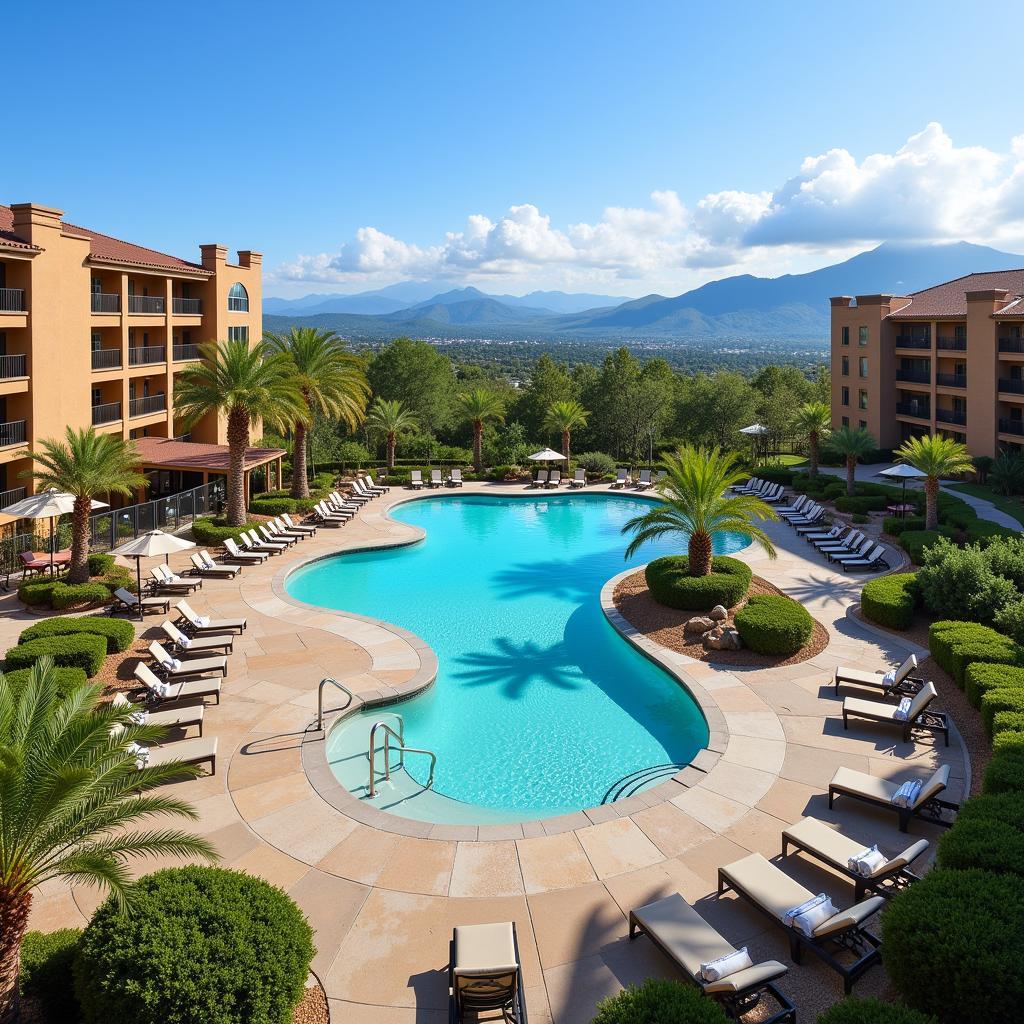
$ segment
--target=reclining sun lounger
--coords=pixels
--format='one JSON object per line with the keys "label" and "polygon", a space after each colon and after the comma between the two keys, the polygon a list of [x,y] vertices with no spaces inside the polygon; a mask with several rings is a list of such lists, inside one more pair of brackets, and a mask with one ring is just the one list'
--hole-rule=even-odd
{"label": "reclining sun lounger", "polygon": [[[839,910],[828,900],[819,906],[825,909],[810,912],[809,920],[798,917],[794,920],[790,913],[816,897],[813,893],[757,852],[718,870],[718,897],[731,889],[784,929],[789,939],[791,957],[797,964],[801,962],[803,949],[807,948],[843,977],[845,994],[849,994],[856,980],[874,964],[881,961],[880,939],[864,927],[864,923],[886,903],[882,896],[871,896],[846,910]],[[844,950],[858,958],[851,963],[839,960],[836,955]]]}
{"label": "reclining sun lounger", "polygon": [[829,562],[840,562],[845,559],[855,559],[862,558],[866,555],[873,545],[873,541],[869,538],[864,538],[853,552],[844,550],[834,551],[824,550]]}
{"label": "reclining sun lounger", "polygon": [[815,542],[830,543],[839,543],[842,534],[846,527],[841,524],[836,524],[828,531],[810,529],[797,532],[810,544],[814,544]]}
{"label": "reclining sun lounger", "polygon": [[184,765],[210,764],[210,775],[216,775],[217,737],[187,739],[148,748],[148,766],[153,767],[162,766],[171,762],[179,762]]}
{"label": "reclining sun lounger", "polygon": [[281,542],[274,542],[263,540],[255,529],[247,531],[243,531],[240,536],[245,546],[245,550],[253,552],[268,552],[272,554],[280,554],[284,552],[289,545]]}
{"label": "reclining sun lounger", "polygon": [[304,539],[302,535],[283,530],[272,520],[268,521],[260,525],[260,529],[266,539],[272,541],[284,543],[290,546],[296,544],[299,540]]}
{"label": "reclining sun lounger", "polygon": [[475,1022],[480,1011],[501,1011],[502,1019],[517,1024],[527,1024],[523,989],[521,963],[514,922],[457,926],[450,944],[449,979],[450,1021],[462,1022],[468,1012]]}
{"label": "reclining sun lounger", "polygon": [[342,513],[334,510],[324,501],[320,501],[314,507],[313,514],[319,525],[329,526],[337,528],[346,524],[352,517],[352,513]]}
{"label": "reclining sun lounger", "polygon": [[890,567],[884,556],[885,550],[882,545],[877,545],[865,556],[852,558],[848,557],[836,559],[842,566],[844,571],[857,570],[872,570]]}
{"label": "reclining sun lounger", "polygon": [[145,688],[151,700],[157,703],[164,703],[200,699],[214,695],[218,704],[221,690],[221,680],[216,678],[204,678],[193,680],[166,682],[158,678],[149,667],[140,662],[133,671],[134,678]]}
{"label": "reclining sun lounger", "polygon": [[236,630],[240,633],[246,629],[247,621],[244,617],[211,619],[207,616],[198,616],[186,600],[182,600],[174,607],[186,624],[186,631],[194,635],[207,635],[213,633],[231,632]]}
{"label": "reclining sun lounger", "polygon": [[203,579],[185,579],[170,571],[166,565],[158,564],[150,569],[150,574],[154,582],[153,584],[157,593],[191,593],[203,586]]}
{"label": "reclining sun lounger", "polygon": [[441,469],[434,469],[430,471],[430,477],[429,486],[431,489],[435,488],[439,488],[443,486],[443,481]]}
{"label": "reclining sun lounger", "polygon": [[843,540],[829,540],[813,542],[816,549],[827,556],[833,553],[845,553],[854,554],[861,544],[866,542],[871,543],[860,531],[851,531]]}
{"label": "reclining sun lounger", "polygon": [[615,480],[611,485],[612,488],[624,488],[629,482],[628,469],[624,467],[617,467],[616,476]]}
{"label": "reclining sun lounger", "polygon": [[809,511],[806,515],[797,517],[787,517],[787,521],[795,529],[802,526],[807,527],[812,526],[816,529],[820,529],[822,521],[825,515],[825,509],[819,505],[814,505],[813,509]]}
{"label": "reclining sun lounger", "polygon": [[171,656],[158,641],[153,641],[149,646],[148,650],[160,674],[166,679],[175,680],[219,671],[224,678],[227,674],[227,657],[223,655],[206,656],[202,658],[183,660]]}
{"label": "reclining sun lounger", "polygon": [[762,493],[758,496],[765,502],[771,504],[775,504],[784,500],[784,486],[781,484],[775,484],[768,490]]}
{"label": "reclining sun lounger", "polygon": [[924,679],[911,677],[910,673],[918,667],[917,655],[912,654],[895,670],[885,673],[866,672],[861,670],[840,666],[835,669],[835,692],[838,693],[840,685],[844,683],[881,690],[883,696],[912,696],[918,692],[924,684]]}
{"label": "reclining sun lounger", "polygon": [[843,704],[843,718],[844,730],[848,729],[849,718],[861,718],[902,728],[903,742],[910,742],[913,729],[920,729],[941,734],[944,738],[945,746],[949,747],[949,731],[948,718],[945,713],[926,710],[938,694],[934,685],[929,680],[914,697],[904,697],[899,705],[847,696]]}
{"label": "reclining sun lounger", "polygon": [[[160,711],[149,711],[139,706],[136,710],[144,712],[146,725],[164,728],[180,728],[184,730],[193,725],[198,726],[200,736],[203,736],[204,703],[200,700],[190,703],[181,703]],[[118,707],[133,706],[124,693],[117,693],[112,700],[112,705]]]}
{"label": "reclining sun lounger", "polygon": [[287,528],[296,533],[303,533],[307,535],[315,535],[317,531],[317,525],[306,523],[297,523],[293,521],[289,513],[283,513],[280,519],[284,523]]}
{"label": "reclining sun lounger", "polygon": [[456,467],[451,470],[448,482],[448,485],[453,488],[463,486],[462,469],[458,467]]}
{"label": "reclining sun lounger", "polygon": [[269,553],[265,552],[244,551],[239,548],[233,538],[228,537],[224,541],[224,546],[227,553],[225,559],[233,562],[243,564],[261,564],[269,558]]}
{"label": "reclining sun lounger", "polygon": [[650,469],[642,469],[640,471],[638,480],[636,486],[636,490],[646,490],[653,486],[651,471]]}
{"label": "reclining sun lounger", "polygon": [[210,635],[204,636],[190,637],[183,633],[175,624],[168,619],[161,624],[161,628],[171,645],[173,656],[183,658],[204,655],[210,652],[222,652],[227,655],[233,652],[234,634]]}
{"label": "reclining sun lounger", "polygon": [[782,854],[787,857],[791,846],[811,856],[851,879],[855,886],[855,901],[860,902],[868,892],[888,898],[920,877],[910,870],[910,865],[928,850],[929,842],[925,839],[917,840],[899,854],[891,858],[879,852],[874,858],[877,866],[866,865],[867,875],[851,867],[852,863],[872,849],[813,817],[806,817],[782,830]]}
{"label": "reclining sun lounger", "polygon": [[528,486],[532,488],[542,488],[546,486],[548,478],[548,470],[537,470],[535,477]]}
{"label": "reclining sun lounger", "polygon": [[948,786],[950,768],[948,764],[939,767],[928,780],[924,782],[916,796],[910,795],[909,800],[901,795],[907,783],[897,783],[845,767],[838,768],[829,786],[828,794],[830,810],[838,796],[845,796],[894,811],[898,814],[900,831],[906,832],[913,818],[949,828],[953,819],[947,816],[947,812],[953,815],[959,810],[959,804],[944,800],[939,796]]}
{"label": "reclining sun lounger", "polygon": [[559,488],[561,481],[561,472],[558,470],[552,470],[549,475],[548,481],[546,485],[547,488]]}
{"label": "reclining sun lounger", "polygon": [[193,566],[192,573],[207,578],[226,578],[231,579],[241,571],[241,567],[235,566],[216,565],[216,563],[208,564],[201,554],[193,553],[189,555]]}
{"label": "reclining sun lounger", "polygon": [[374,480],[371,474],[368,473],[363,476],[364,486],[372,492],[385,493],[389,492],[391,486],[384,484],[380,484],[375,481]]}
{"label": "reclining sun lounger", "polygon": [[383,493],[383,491],[372,489],[366,486],[361,476],[356,478],[352,481],[350,494],[354,498],[362,498],[371,500]]}
{"label": "reclining sun lounger", "polygon": [[[630,912],[629,919],[631,941],[641,931],[706,995],[720,1003],[731,1018],[736,1020],[759,1004],[765,993],[770,994],[780,1008],[773,1016],[759,1018],[766,1024],[779,1024],[797,1021],[795,1008],[773,983],[786,974],[788,969],[782,962],[770,960],[748,966],[710,981],[703,972],[715,962],[740,952],[700,915],[680,894],[676,893]],[[738,957],[740,963],[750,963],[749,957]],[[708,975],[719,973],[712,969]]]}
{"label": "reclining sun lounger", "polygon": [[410,487],[413,489],[421,489],[423,486],[422,471],[418,470],[412,470],[410,474]]}
{"label": "reclining sun lounger", "polygon": [[799,514],[809,501],[807,495],[799,495],[792,505],[782,507],[776,510],[777,514],[783,517],[793,514]]}
{"label": "reclining sun lounger", "polygon": [[586,485],[586,477],[585,470],[581,468],[577,468],[574,473],[573,479],[569,483],[570,488],[585,487]]}
{"label": "reclining sun lounger", "polygon": [[386,492],[387,488],[379,486],[373,483],[369,475],[364,474],[363,476],[356,478],[363,491],[375,497],[382,495]]}
{"label": "reclining sun lounger", "polygon": [[110,615],[114,615],[117,611],[125,610],[137,613],[141,609],[143,613],[149,610],[159,610],[165,613],[169,610],[170,599],[162,596],[146,596],[139,598],[124,588],[118,588],[113,595],[114,602],[108,610]]}

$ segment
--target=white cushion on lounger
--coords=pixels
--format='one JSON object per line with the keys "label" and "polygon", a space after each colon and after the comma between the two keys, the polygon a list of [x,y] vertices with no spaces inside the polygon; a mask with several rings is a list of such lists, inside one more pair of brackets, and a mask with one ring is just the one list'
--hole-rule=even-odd
{"label": "white cushion on lounger", "polygon": [[516,959],[511,922],[502,923],[459,926],[454,929],[455,946],[453,967],[456,974],[463,975],[475,973],[489,974],[504,970],[516,970],[519,966]]}

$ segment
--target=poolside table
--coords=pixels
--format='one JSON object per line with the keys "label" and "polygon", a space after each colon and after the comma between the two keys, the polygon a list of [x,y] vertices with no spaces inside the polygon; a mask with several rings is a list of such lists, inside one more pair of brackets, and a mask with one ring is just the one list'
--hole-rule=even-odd
{"label": "poolside table", "polygon": [[905,517],[906,515],[915,511],[916,506],[910,503],[899,503],[886,506],[886,512],[888,515]]}

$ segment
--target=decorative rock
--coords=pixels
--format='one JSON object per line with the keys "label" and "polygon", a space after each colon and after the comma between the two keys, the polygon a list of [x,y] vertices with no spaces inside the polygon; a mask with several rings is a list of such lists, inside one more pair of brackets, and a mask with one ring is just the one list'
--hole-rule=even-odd
{"label": "decorative rock", "polygon": [[743,646],[742,640],[737,630],[733,628],[729,628],[724,630],[722,638],[723,642],[723,649],[740,650]]}
{"label": "decorative rock", "polygon": [[700,616],[689,619],[685,624],[684,629],[684,634],[688,636],[701,635],[710,629],[714,627],[715,623],[710,618]]}
{"label": "decorative rock", "polygon": [[727,609],[721,605],[717,605],[709,612],[709,618],[716,621],[723,621],[727,619],[728,615]]}

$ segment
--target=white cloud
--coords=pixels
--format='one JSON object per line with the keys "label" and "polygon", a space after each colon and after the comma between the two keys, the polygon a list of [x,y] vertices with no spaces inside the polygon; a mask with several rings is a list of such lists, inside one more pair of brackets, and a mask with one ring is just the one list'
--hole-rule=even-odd
{"label": "white cloud", "polygon": [[776,189],[753,192],[726,189],[705,195],[688,207],[674,190],[653,191],[645,207],[608,206],[597,221],[554,226],[550,215],[529,202],[512,206],[495,221],[481,213],[470,214],[461,230],[449,231],[438,244],[420,245],[399,239],[372,227],[362,227],[334,253],[301,256],[270,273],[279,284],[320,282],[368,287],[410,277],[494,282],[509,287],[611,287],[620,281],[624,288],[688,286],[724,270],[772,273],[804,269],[886,239],[941,240],[963,239],[993,243],[1024,244],[1024,134],[1010,139],[1004,153],[978,146],[957,146],[939,123],[932,122],[893,153],[875,153],[859,159],[842,147],[803,159],[796,173]]}

